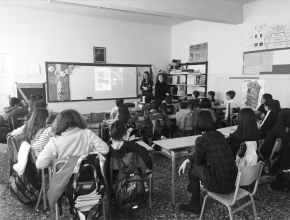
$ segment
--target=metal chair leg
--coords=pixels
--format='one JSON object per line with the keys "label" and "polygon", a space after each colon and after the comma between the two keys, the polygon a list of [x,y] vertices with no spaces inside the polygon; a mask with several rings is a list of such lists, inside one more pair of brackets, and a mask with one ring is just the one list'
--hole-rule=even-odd
{"label": "metal chair leg", "polygon": [[40,190],[37,202],[35,209],[35,212],[38,211],[39,206],[42,195],[43,191],[43,187],[41,187],[41,190]]}
{"label": "metal chair leg", "polygon": [[45,182],[45,178],[44,169],[41,170],[42,174],[42,183],[43,193],[43,197],[44,209],[45,211],[47,207],[46,206],[46,191]]}
{"label": "metal chair leg", "polygon": [[227,206],[227,207],[229,211],[230,220],[234,220],[233,219],[232,211],[230,206]]}
{"label": "metal chair leg", "polygon": [[201,220],[203,215],[205,206],[206,200],[208,197],[208,196],[207,194],[204,198],[203,204],[200,216],[199,220]]}
{"label": "metal chair leg", "polygon": [[59,219],[58,212],[58,202],[56,202],[55,207],[55,219],[58,220]]}
{"label": "metal chair leg", "polygon": [[253,196],[250,195],[251,201],[252,201],[254,216],[255,216],[255,220],[259,219],[257,218],[257,214],[255,204],[253,197]]}

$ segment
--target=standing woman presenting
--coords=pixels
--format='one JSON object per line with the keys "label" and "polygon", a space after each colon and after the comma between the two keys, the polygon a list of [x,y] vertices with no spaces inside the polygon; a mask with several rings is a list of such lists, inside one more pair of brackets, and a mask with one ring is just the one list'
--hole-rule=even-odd
{"label": "standing woman presenting", "polygon": [[153,83],[152,79],[151,79],[148,71],[145,71],[143,75],[143,77],[140,88],[142,92],[142,96],[145,96],[150,98],[151,100],[153,95],[152,93]]}
{"label": "standing woman presenting", "polygon": [[162,73],[160,73],[159,75],[158,73],[157,80],[155,86],[155,100],[159,100],[163,101],[165,98],[165,97],[170,95],[170,91],[168,85],[164,80],[164,77]]}

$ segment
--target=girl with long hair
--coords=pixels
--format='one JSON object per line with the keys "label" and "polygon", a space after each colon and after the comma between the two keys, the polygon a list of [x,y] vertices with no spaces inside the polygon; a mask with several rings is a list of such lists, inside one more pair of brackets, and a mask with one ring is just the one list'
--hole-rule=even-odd
{"label": "girl with long hair", "polygon": [[168,84],[165,82],[164,75],[161,73],[160,72],[157,76],[157,78],[155,86],[155,100],[159,100],[162,101],[166,98],[165,97],[170,95],[170,92]]}
{"label": "girl with long hair", "polygon": [[255,113],[252,109],[248,108],[244,108],[239,111],[238,118],[238,125],[237,130],[233,133],[228,136],[227,141],[230,144],[231,148],[234,158],[236,158],[236,154],[239,149],[242,142],[249,141],[258,141],[261,137],[261,132],[259,131],[256,118]]}
{"label": "girl with long hair", "polygon": [[266,133],[274,127],[277,121],[278,115],[281,110],[280,102],[277,100],[271,99],[267,99],[264,104],[265,108],[265,109],[267,112],[267,113],[264,118],[260,125],[260,128],[262,132]]}
{"label": "girl with long hair", "polygon": [[140,87],[142,94],[142,96],[145,96],[150,98],[151,100],[153,95],[153,93],[152,95],[153,83],[152,79],[151,79],[148,71],[145,71],[143,75],[143,77]]}
{"label": "girl with long hair", "polygon": [[98,137],[95,133],[90,130],[86,128],[86,123],[77,111],[71,109],[69,110],[65,110],[60,113],[52,125],[52,129],[55,135],[54,137],[51,137],[49,141],[37,159],[36,164],[37,168],[40,169],[48,167],[54,159],[61,158],[65,158],[69,156],[81,156],[86,154],[93,150],[96,150],[103,154],[108,154],[109,149],[106,143]]}

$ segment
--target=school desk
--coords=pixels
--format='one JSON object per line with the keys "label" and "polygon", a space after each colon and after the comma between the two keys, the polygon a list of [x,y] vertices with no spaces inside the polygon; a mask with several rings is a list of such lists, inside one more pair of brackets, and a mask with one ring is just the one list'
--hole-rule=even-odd
{"label": "school desk", "polygon": [[220,131],[223,135],[224,133],[225,138],[226,137],[230,136],[228,135],[236,131],[238,126],[236,125],[237,126],[232,126],[219,129],[216,130]]}

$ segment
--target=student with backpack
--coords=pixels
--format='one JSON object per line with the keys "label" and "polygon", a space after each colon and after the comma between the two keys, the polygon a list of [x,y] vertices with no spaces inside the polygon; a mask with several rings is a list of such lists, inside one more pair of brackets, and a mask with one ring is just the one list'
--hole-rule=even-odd
{"label": "student with backpack", "polygon": [[255,114],[253,110],[249,108],[244,108],[239,111],[238,118],[238,126],[236,131],[229,135],[230,136],[226,139],[231,148],[234,158],[236,158],[236,155],[240,147],[241,143],[248,141],[254,141],[258,142],[258,141],[261,137],[261,133],[258,128]]}
{"label": "student with backpack", "polygon": [[181,204],[180,207],[181,210],[197,214],[200,214],[201,210],[200,203],[200,180],[204,184],[209,191],[217,193],[226,194],[232,192],[235,188],[235,184],[237,173],[237,168],[229,146],[223,134],[215,130],[215,126],[210,113],[207,111],[200,111],[194,125],[194,129],[198,131],[204,131],[202,135],[196,139],[195,146],[195,153],[183,162],[179,169],[179,174],[184,173],[187,163],[191,162],[191,166],[188,175],[190,184],[187,187],[188,191],[192,194],[191,199],[189,204]]}
{"label": "student with backpack", "polygon": [[71,109],[62,111],[57,117],[56,120],[53,124],[52,129],[56,137],[51,137],[44,149],[40,154],[37,159],[36,164],[37,168],[40,169],[48,167],[54,159],[61,158],[65,158],[69,156],[81,156],[86,154],[93,150],[99,151],[102,154],[106,154],[109,152],[109,148],[107,144],[98,137],[95,133],[90,130],[86,128],[86,123],[77,111]]}

